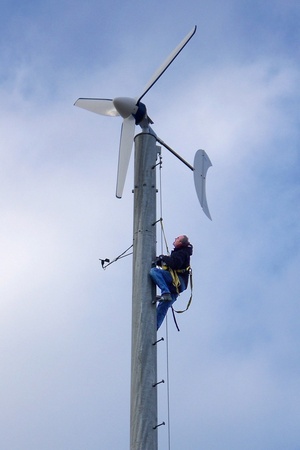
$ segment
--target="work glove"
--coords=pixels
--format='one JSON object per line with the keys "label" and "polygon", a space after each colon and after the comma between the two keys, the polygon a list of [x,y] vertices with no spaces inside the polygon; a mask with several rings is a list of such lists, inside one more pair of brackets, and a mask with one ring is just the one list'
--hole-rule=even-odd
{"label": "work glove", "polygon": [[157,257],[155,262],[157,266],[160,266],[161,268],[163,261],[164,255],[161,255]]}

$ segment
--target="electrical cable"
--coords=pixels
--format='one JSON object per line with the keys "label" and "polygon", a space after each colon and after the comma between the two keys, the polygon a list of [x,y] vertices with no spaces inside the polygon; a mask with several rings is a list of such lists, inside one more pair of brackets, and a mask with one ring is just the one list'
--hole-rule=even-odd
{"label": "electrical cable", "polygon": [[118,256],[111,261],[108,258],[104,259],[99,259],[101,262],[102,268],[105,269],[111,264],[119,260],[120,259],[124,258],[133,254],[133,252],[127,253],[133,246],[133,244],[132,243],[130,247],[129,247]]}

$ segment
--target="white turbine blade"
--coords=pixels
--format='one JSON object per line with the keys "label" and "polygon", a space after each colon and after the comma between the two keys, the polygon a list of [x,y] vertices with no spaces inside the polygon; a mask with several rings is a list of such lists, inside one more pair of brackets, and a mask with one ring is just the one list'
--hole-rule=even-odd
{"label": "white turbine blade", "polygon": [[135,130],[135,119],[131,116],[127,117],[123,121],[120,140],[119,155],[118,167],[117,180],[116,193],[116,197],[121,198],[122,196],[124,186],[128,168],[132,149]]}
{"label": "white turbine blade", "polygon": [[197,195],[201,206],[204,212],[209,219],[212,220],[209,210],[206,197],[206,175],[209,168],[212,164],[208,156],[204,150],[198,150],[195,155],[194,162],[194,182]]}
{"label": "white turbine blade", "polygon": [[137,104],[151,88],[166,70],[170,65],[185,46],[196,32],[197,26],[195,26],[188,34],[173,51],[160,67],[155,73],[144,89],[143,93],[138,99]]}
{"label": "white turbine blade", "polygon": [[119,116],[119,114],[114,105],[112,99],[108,99],[88,98],[79,98],[75,103],[74,105],[87,110],[101,115],[110,116]]}

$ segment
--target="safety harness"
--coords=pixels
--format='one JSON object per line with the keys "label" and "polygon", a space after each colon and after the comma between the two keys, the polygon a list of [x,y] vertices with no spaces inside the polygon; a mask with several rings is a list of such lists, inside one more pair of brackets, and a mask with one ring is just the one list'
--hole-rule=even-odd
{"label": "safety harness", "polygon": [[179,288],[181,283],[180,281],[179,274],[187,272],[189,273],[190,283],[191,292],[189,300],[185,309],[180,311],[174,310],[177,313],[182,313],[188,310],[192,301],[193,291],[192,270],[193,269],[189,266],[185,269],[179,269],[175,270],[170,268],[171,267],[163,266],[163,269],[169,271],[172,277],[172,282],[176,289],[177,294],[180,295],[180,291]]}
{"label": "safety harness", "polygon": [[177,294],[180,295],[180,291],[179,288],[181,283],[180,281],[179,274],[182,273],[188,272],[189,273],[190,283],[191,292],[189,300],[185,309],[181,310],[176,310],[171,306],[173,318],[175,325],[178,331],[180,331],[179,327],[177,322],[175,313],[182,313],[188,310],[192,302],[193,290],[192,270],[190,266],[189,265],[186,269],[182,269],[174,270],[166,266],[162,266],[163,270],[168,270],[172,277],[172,281],[174,286],[175,286]]}

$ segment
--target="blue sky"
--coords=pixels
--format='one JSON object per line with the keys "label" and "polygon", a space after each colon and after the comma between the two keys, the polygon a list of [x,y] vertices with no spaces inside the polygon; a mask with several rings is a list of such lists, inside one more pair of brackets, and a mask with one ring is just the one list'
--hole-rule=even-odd
{"label": "blue sky", "polygon": [[[88,2],[2,1],[0,41],[1,142],[0,155],[0,228],[1,268],[0,301],[1,362],[0,413],[2,427],[0,447],[10,450],[88,450],[129,448],[129,408],[131,316],[131,256],[102,271],[98,258],[114,258],[132,244],[132,160],[121,201],[114,197],[121,120],[93,115],[72,105],[78,97],[138,96],[156,69],[194,25],[198,26],[196,35],[144,99],[156,133],[191,164],[197,149],[205,149],[213,164],[207,175],[207,198],[213,221],[207,220],[198,204],[191,172],[174,157],[163,150],[162,184],[164,223],[170,248],[176,235],[186,233],[193,244],[194,299],[190,310],[179,317],[180,334],[168,318],[170,383],[171,450],[193,449],[218,450],[299,450],[300,376],[299,343],[299,197],[300,193],[299,144],[299,25],[300,7],[297,1],[240,1],[130,2]],[[166,388],[161,386],[159,398],[159,420],[167,420]],[[163,343],[159,351],[159,378],[166,378],[166,349]],[[168,448],[167,426],[159,428],[159,448]],[[178,299],[178,308],[186,305],[188,292]]]}

